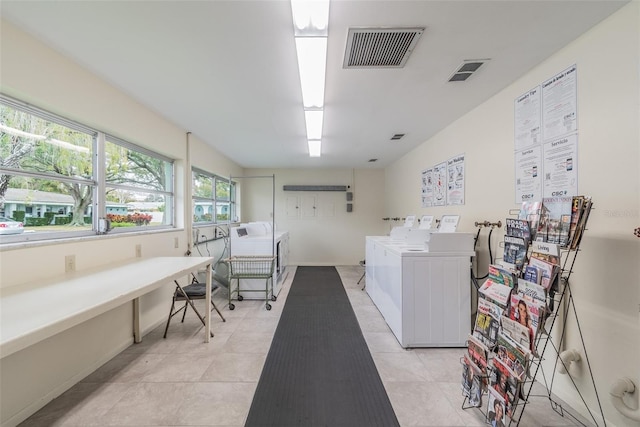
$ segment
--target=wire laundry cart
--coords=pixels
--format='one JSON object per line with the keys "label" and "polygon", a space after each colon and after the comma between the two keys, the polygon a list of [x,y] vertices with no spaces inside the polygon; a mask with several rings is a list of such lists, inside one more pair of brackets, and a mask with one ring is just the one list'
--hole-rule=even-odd
{"label": "wire laundry cart", "polygon": [[[234,293],[238,301],[244,300],[240,292],[264,292],[265,296],[265,306],[267,310],[271,310],[270,300],[275,302],[277,298],[273,292],[273,278],[276,256],[242,256],[231,256],[223,261],[228,265],[229,285],[228,293],[229,303],[229,309],[232,310],[236,307],[232,302]],[[265,285],[264,291],[260,289],[241,289],[241,279],[265,279]],[[237,286],[234,289],[233,282],[235,278]]]}

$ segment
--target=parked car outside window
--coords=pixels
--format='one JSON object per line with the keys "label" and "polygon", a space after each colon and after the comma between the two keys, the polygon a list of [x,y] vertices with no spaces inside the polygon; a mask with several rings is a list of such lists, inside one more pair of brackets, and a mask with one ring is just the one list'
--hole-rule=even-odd
{"label": "parked car outside window", "polygon": [[16,221],[12,219],[4,217],[0,217],[0,235],[19,234],[24,232],[23,223],[19,221]]}

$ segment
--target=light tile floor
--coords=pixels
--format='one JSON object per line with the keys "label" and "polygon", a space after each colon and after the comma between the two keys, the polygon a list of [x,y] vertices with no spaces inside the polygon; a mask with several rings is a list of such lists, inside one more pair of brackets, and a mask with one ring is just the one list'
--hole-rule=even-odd
{"label": "light tile floor", "polygon": [[[177,315],[172,322],[167,339],[163,339],[164,324],[144,336],[142,343],[134,344],[22,423],[22,427],[49,426],[243,426],[249,410],[253,394],[296,269],[291,267],[282,290],[271,311],[264,310],[264,302],[245,300],[236,304],[236,309],[230,312],[225,302],[225,294],[219,292],[215,298],[227,321],[223,323],[213,312],[212,328],[215,334],[209,344],[203,343],[202,327],[193,313],[188,313],[186,323],[180,323]],[[476,409],[461,410],[463,399],[460,388],[461,369],[459,361],[465,349],[402,349],[366,293],[357,282],[363,272],[360,266],[338,266],[338,270],[401,426],[485,426],[484,416]],[[537,399],[528,404],[520,426],[530,427],[579,425],[554,413],[546,399]]]}

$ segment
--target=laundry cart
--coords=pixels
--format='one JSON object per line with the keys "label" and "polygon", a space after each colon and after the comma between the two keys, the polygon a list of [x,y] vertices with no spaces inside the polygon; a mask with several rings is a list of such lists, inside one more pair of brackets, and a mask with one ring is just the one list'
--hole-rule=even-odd
{"label": "laundry cart", "polygon": [[[232,256],[223,261],[228,265],[229,285],[228,293],[229,305],[229,309],[232,310],[236,308],[232,301],[235,294],[237,301],[242,301],[243,297],[241,293],[250,292],[264,292],[265,298],[265,306],[267,310],[271,310],[270,300],[275,302],[277,298],[273,291],[273,281],[274,269],[276,256],[258,256],[260,255],[246,256],[238,255]],[[260,289],[242,289],[242,280],[265,280],[264,290]],[[234,279],[236,285],[234,288]]]}

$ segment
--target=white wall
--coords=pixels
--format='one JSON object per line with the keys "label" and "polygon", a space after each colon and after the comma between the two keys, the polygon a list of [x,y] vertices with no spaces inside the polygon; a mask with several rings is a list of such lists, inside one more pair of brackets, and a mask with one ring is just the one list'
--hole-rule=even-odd
{"label": "white wall", "polygon": [[[441,215],[450,213],[461,214],[461,231],[475,231],[474,221],[504,221],[510,210],[519,208],[514,202],[514,166],[513,145],[514,99],[572,64],[577,64],[579,147],[579,193],[592,196],[595,203],[571,279],[573,294],[582,332],[608,425],[635,426],[640,424],[619,414],[609,402],[609,387],[618,377],[628,376],[640,387],[640,280],[640,242],[632,233],[640,224],[640,182],[638,167],[640,157],[639,102],[640,2],[631,3],[545,61],[488,101],[458,120],[387,169],[386,189],[404,187],[404,191],[385,193],[386,215],[401,216],[408,213]],[[423,209],[420,205],[420,171],[460,153],[466,153],[466,202],[464,206]],[[598,407],[584,361],[575,371],[578,386],[585,396],[591,410],[598,414]],[[584,407],[566,377],[556,375],[555,393],[585,413]],[[572,322],[567,326],[568,348],[581,348],[577,326]],[[485,274],[487,262],[486,234],[484,230],[485,241],[481,242],[480,274]],[[504,233],[502,229],[494,234],[494,253]],[[637,405],[637,390],[629,403]]]}
{"label": "white wall", "polygon": [[[638,361],[640,357],[638,306],[639,246],[631,231],[638,226],[638,137],[638,2],[634,2],[603,23],[386,170],[243,170],[192,135],[190,149],[193,165],[224,176],[276,175],[276,226],[291,233],[291,263],[297,265],[355,264],[364,257],[364,235],[386,234],[390,224],[381,221],[381,217],[428,214],[459,213],[462,217],[461,230],[474,231],[473,221],[505,219],[513,204],[513,99],[574,62],[578,65],[580,145],[580,192],[593,196],[596,203],[572,280],[585,339],[607,417],[615,426],[635,425],[616,413],[607,401],[608,387],[618,376],[629,376],[639,385]],[[122,93],[3,21],[0,28],[2,92],[62,115],[108,132],[176,159],[179,173],[179,225],[190,226],[186,132],[146,109]],[[86,323],[0,361],[2,373],[0,393],[1,425],[11,425],[33,412],[131,343],[131,307],[127,304]],[[76,254],[78,270],[135,256],[135,244],[142,244],[144,256],[185,254],[189,233],[180,228],[172,232],[131,236],[102,236],[93,240],[1,251],[0,256],[1,287],[63,273],[65,255]],[[466,153],[466,205],[453,209],[420,207],[420,170],[460,153]],[[281,191],[283,184],[329,184],[352,185],[354,212],[346,213],[345,193],[314,193],[323,213],[311,218],[295,218],[287,213],[287,197],[311,195]],[[262,181],[242,182],[243,221],[270,219],[271,191]],[[168,285],[143,299],[143,327],[148,329],[164,320],[172,287]],[[561,387],[560,395],[578,407],[568,387]],[[575,345],[575,327],[569,326],[570,346]],[[588,401],[595,408],[593,393],[586,392]],[[179,238],[179,248],[173,249],[174,237]]]}
{"label": "white wall", "polygon": [[[189,162],[187,156],[186,132],[133,100],[87,71],[18,30],[9,23],[2,21],[0,37],[2,60],[0,65],[1,91],[6,94],[163,154],[176,160],[177,229],[159,233],[143,233],[125,236],[111,235],[54,243],[38,243],[17,247],[0,249],[0,286],[4,287],[42,279],[64,273],[64,257],[75,254],[77,270],[82,270],[135,257],[135,245],[142,245],[142,256],[181,256],[187,251],[188,234],[183,226],[190,225],[191,199],[184,190],[190,186]],[[132,306],[126,304],[82,324],[0,360],[0,425],[14,426],[132,343]],[[141,326],[144,333],[166,320],[174,286],[168,285],[141,298]],[[242,169],[193,136],[190,143],[194,166],[219,174],[240,174]],[[177,238],[179,248],[173,247]]]}
{"label": "white wall", "polygon": [[[372,169],[341,169],[337,170],[315,169],[277,169],[273,170],[255,169],[247,169],[244,176],[275,176],[275,198],[276,204],[275,221],[277,230],[290,232],[290,265],[357,265],[359,261],[364,259],[364,236],[385,234],[383,220],[384,171]],[[272,203],[272,179],[244,179],[240,180],[243,186],[242,204],[243,208],[242,221],[271,221]],[[320,191],[316,192],[296,191],[283,191],[283,185],[349,185],[348,191],[353,192],[353,212],[346,212],[346,192]],[[295,198],[302,203],[311,198],[315,199],[315,215],[296,214],[290,203]],[[298,211],[304,210],[301,204]]]}

